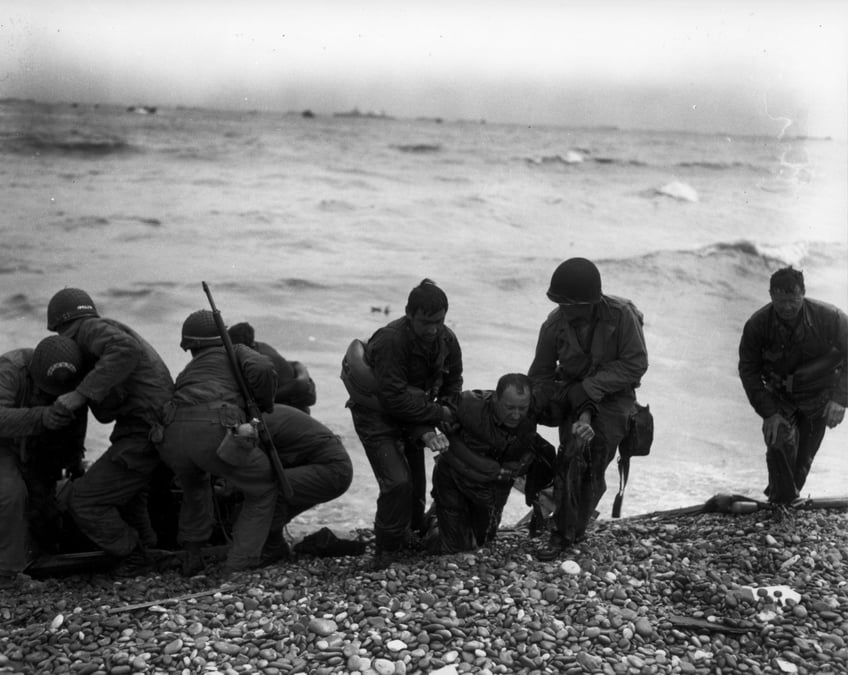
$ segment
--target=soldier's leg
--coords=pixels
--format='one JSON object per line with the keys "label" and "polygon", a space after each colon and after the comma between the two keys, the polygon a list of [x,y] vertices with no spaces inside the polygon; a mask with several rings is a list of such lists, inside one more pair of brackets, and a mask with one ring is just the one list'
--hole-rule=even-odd
{"label": "soldier's leg", "polygon": [[796,488],[799,494],[805,483],[815,457],[822,443],[827,428],[825,417],[804,418],[798,425],[798,448],[794,468],[794,480]]}
{"label": "soldier's leg", "polygon": [[16,455],[8,449],[0,449],[0,578],[12,579],[27,566],[27,524],[26,520],[27,498],[27,489],[21,473]]}
{"label": "soldier's leg", "polygon": [[[73,482],[69,502],[69,510],[82,533],[108,553],[118,557],[128,556],[140,543],[139,532],[125,520],[124,514],[133,513],[137,524],[145,522],[144,514],[140,513],[140,496],[148,487],[152,474],[160,460],[155,449],[148,439],[146,431],[133,434],[124,434],[117,438],[113,435],[113,442],[109,449],[89,468],[83,476]],[[149,513],[145,521],[149,526]]]}
{"label": "soldier's leg", "polygon": [[798,452],[798,444],[799,438],[798,427],[793,423],[779,426],[776,442],[767,445],[766,460],[769,478],[769,484],[767,489],[768,501],[777,504],[789,504],[798,496],[798,489],[795,482],[795,465]]}

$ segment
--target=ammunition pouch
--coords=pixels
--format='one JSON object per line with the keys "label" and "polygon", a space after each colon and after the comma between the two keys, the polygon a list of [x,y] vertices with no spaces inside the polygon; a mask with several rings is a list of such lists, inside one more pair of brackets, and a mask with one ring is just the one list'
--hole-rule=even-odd
{"label": "ammunition pouch", "polygon": [[241,436],[234,433],[232,429],[228,429],[224,437],[216,450],[216,455],[224,462],[232,466],[241,466],[247,463],[251,454],[257,447],[257,439],[254,437]]}
{"label": "ammunition pouch", "polygon": [[648,405],[643,406],[634,401],[634,410],[630,415],[627,434],[619,444],[619,451],[622,457],[645,456],[649,454],[653,439],[654,429],[654,421]]}

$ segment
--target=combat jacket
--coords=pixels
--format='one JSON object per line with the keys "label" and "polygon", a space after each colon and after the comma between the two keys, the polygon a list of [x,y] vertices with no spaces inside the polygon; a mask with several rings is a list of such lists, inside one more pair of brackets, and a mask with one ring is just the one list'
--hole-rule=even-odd
{"label": "combat jacket", "polygon": [[[74,422],[59,430],[50,430],[45,427],[42,420],[45,407],[49,407],[55,399],[39,391],[30,376],[29,369],[34,349],[25,348],[15,350],[0,356],[0,449],[12,451],[24,463],[36,461],[47,472],[55,466],[70,466],[81,460],[84,450],[84,441],[86,430],[87,410],[84,406],[78,413]],[[57,456],[38,456],[42,452],[52,453]]]}
{"label": "combat jacket", "polygon": [[368,342],[365,349],[365,361],[372,369],[379,384],[377,395],[387,415],[406,425],[425,424],[435,425],[442,420],[442,405],[454,407],[461,393],[462,381],[462,356],[459,342],[452,330],[445,325],[431,346],[415,337],[408,317],[402,317],[377,330]]}
{"label": "combat jacket", "polygon": [[[229,358],[223,345],[199,350],[177,378],[173,403],[177,407],[188,407],[208,403],[229,403],[243,410],[246,404],[238,383],[234,376]],[[234,350],[241,367],[245,382],[259,408],[265,412],[270,412],[273,408],[277,379],[277,375],[272,362],[268,357],[244,345],[236,344]]]}
{"label": "combat jacket", "polygon": [[536,433],[536,422],[526,417],[514,429],[499,423],[494,406],[493,391],[472,390],[463,392],[456,410],[458,429],[449,434],[450,449],[441,456],[439,461],[444,461],[457,471],[473,481],[482,482],[493,480],[499,469],[505,467],[511,470],[511,479],[526,472],[533,458],[533,450]]}
{"label": "combat jacket", "polygon": [[589,398],[598,404],[607,396],[638,387],[648,366],[647,350],[639,316],[629,301],[612,296],[603,295],[596,307],[595,323],[590,350],[586,351],[581,347],[574,329],[560,307],[552,311],[540,328],[534,359],[528,372],[529,377],[543,383],[562,382],[565,386],[580,381]]}
{"label": "combat jacket", "polygon": [[[782,410],[781,401],[797,405],[808,413],[831,400],[848,407],[848,374],[846,370],[846,355],[848,351],[848,317],[836,307],[816,300],[804,299],[797,321],[791,326],[779,318],[770,303],[755,312],[745,324],[739,348],[739,374],[748,399],[757,413],[765,419]],[[796,372],[800,367],[835,351],[841,354],[841,371],[818,391],[804,396],[793,396],[780,385],[788,376]]]}
{"label": "combat jacket", "polygon": [[163,407],[171,398],[173,391],[173,381],[166,365],[154,348],[132,329],[116,320],[97,317],[86,317],[71,322],[60,331],[61,335],[74,340],[82,352],[87,367],[91,368],[76,390],[87,399],[92,412],[100,422],[107,423],[119,418],[137,418],[153,423],[160,420]]}

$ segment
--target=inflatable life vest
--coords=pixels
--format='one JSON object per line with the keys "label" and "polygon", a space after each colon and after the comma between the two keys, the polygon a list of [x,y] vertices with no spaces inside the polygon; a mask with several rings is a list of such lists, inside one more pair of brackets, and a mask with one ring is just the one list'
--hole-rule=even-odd
{"label": "inflatable life vest", "polygon": [[379,384],[371,368],[365,360],[365,343],[358,339],[354,339],[350,344],[343,358],[340,377],[352,401],[357,404],[373,410],[383,410],[377,395]]}

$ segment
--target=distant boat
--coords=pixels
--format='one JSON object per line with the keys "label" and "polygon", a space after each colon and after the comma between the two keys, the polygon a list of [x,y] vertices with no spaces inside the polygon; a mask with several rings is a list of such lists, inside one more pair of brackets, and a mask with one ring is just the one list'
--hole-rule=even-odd
{"label": "distant boat", "polygon": [[311,119],[315,117],[314,113],[311,110],[307,109],[300,114],[304,118]]}
{"label": "distant boat", "polygon": [[157,107],[153,106],[129,106],[125,111],[140,114],[155,114],[157,111]]}
{"label": "distant boat", "polygon": [[370,112],[362,112],[357,108],[355,108],[347,112],[341,112],[333,113],[334,117],[353,118],[389,119],[394,119],[393,117],[389,116],[384,112],[377,113],[369,111]]}

